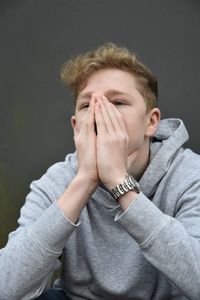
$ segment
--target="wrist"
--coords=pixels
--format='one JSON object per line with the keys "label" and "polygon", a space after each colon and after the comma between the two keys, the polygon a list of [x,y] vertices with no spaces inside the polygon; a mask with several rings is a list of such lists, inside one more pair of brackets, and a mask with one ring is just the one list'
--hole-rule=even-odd
{"label": "wrist", "polygon": [[138,195],[139,194],[133,191],[130,191],[128,192],[122,196],[120,197],[119,198],[117,201],[120,205],[123,211],[127,210],[127,209],[129,206],[135,199]]}
{"label": "wrist", "polygon": [[104,184],[106,188],[110,191],[112,191],[113,187],[114,188],[119,184],[123,182],[126,177],[128,173],[127,172],[123,172],[125,173],[118,175],[120,176],[115,176],[112,178],[111,178],[109,182],[105,183]]}
{"label": "wrist", "polygon": [[97,186],[97,183],[87,179],[86,176],[82,176],[81,174],[77,174],[73,179],[60,197],[57,202],[59,206],[69,220],[75,224],[77,221],[80,215],[83,208],[84,208],[91,196],[94,192]]}
{"label": "wrist", "polygon": [[93,191],[98,187],[99,183],[99,181],[98,180],[92,179],[86,176],[87,175],[80,172],[78,172],[74,179],[75,181],[76,182],[82,186],[89,189],[89,190]]}

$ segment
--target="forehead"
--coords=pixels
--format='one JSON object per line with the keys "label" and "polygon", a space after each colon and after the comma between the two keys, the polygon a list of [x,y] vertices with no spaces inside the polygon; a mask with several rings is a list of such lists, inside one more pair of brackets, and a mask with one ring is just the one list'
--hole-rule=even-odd
{"label": "forehead", "polygon": [[86,84],[83,89],[79,92],[78,98],[81,98],[90,93],[95,93],[100,92],[100,91],[104,93],[107,91],[113,90],[121,92],[130,94],[134,92],[136,89],[136,82],[134,76],[128,72],[122,70],[116,69],[102,69],[104,70],[99,70],[91,75],[87,80]]}

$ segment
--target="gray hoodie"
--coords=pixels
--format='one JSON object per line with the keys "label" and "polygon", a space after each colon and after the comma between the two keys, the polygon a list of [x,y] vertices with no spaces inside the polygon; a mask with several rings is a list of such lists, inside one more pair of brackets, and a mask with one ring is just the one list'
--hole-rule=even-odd
{"label": "gray hoodie", "polygon": [[152,142],[150,152],[150,163],[140,181],[141,192],[124,213],[106,190],[99,186],[82,212],[78,223],[74,224],[67,219],[59,208],[56,200],[61,196],[68,185],[77,172],[76,154],[68,154],[64,162],[53,164],[40,179],[31,183],[31,191],[27,196],[25,204],[21,210],[18,229],[9,235],[9,240],[6,246],[0,253],[0,300],[26,300],[35,298],[48,288],[52,273],[57,269],[60,263],[59,257],[62,255],[63,264],[61,274],[55,285],[60,288],[64,289],[72,300],[88,299],[97,300],[139,300],[200,299],[200,156],[182,147],[188,138],[187,132],[181,120],[173,119],[161,120],[159,128]]}

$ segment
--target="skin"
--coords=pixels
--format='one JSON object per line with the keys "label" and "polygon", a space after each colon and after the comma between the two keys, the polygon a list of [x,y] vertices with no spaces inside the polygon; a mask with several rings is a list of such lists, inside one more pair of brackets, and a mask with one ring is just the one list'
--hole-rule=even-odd
{"label": "skin", "polygon": [[[89,77],[85,87],[81,91],[77,99],[75,113],[71,120],[72,125],[74,132],[74,139],[77,152],[78,164],[78,171],[76,176],[58,202],[65,214],[72,222],[77,221],[81,211],[100,182],[102,183],[110,190],[123,181],[127,173],[132,174],[138,181],[149,164],[149,147],[150,139],[154,134],[158,126],[160,118],[160,112],[158,108],[147,111],[145,100],[138,90],[136,81],[133,75],[127,72],[117,69],[105,69],[96,72]],[[137,195],[135,192],[131,191],[119,198],[120,205],[124,211]],[[95,130],[96,123],[97,135]]]}

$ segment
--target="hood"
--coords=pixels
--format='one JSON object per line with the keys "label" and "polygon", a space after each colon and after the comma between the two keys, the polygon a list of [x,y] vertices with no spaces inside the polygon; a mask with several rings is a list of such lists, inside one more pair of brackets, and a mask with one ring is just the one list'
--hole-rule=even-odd
{"label": "hood", "polygon": [[159,182],[166,173],[171,164],[172,161],[177,151],[182,148],[183,144],[187,142],[189,138],[188,132],[184,125],[182,120],[178,119],[164,119],[161,120],[158,128],[152,140],[150,148],[150,163],[142,177],[140,181],[140,187],[143,192],[147,197],[151,197],[155,190]]}

